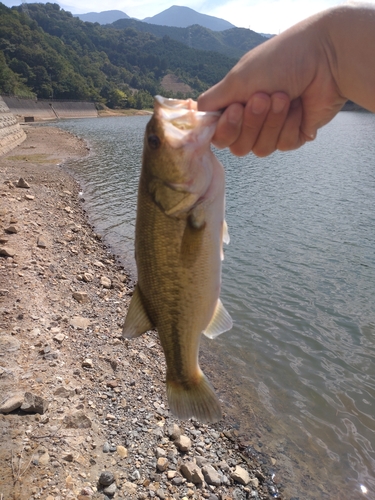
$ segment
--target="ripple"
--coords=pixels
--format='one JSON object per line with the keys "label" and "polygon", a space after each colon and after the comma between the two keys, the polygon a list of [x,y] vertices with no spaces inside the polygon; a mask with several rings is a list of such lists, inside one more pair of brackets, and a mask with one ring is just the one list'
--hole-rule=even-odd
{"label": "ripple", "polygon": [[[273,431],[281,440],[286,434],[293,445],[288,452],[298,460],[308,463],[307,468],[323,482],[325,477],[332,491],[340,490],[342,499],[363,498],[362,486],[368,489],[368,499],[375,490],[375,315],[374,293],[375,273],[375,148],[373,138],[375,116],[363,113],[341,113],[319,133],[318,139],[295,152],[276,153],[263,160],[255,157],[237,158],[226,151],[215,151],[225,167],[227,178],[226,216],[232,243],[225,249],[222,299],[234,320],[234,329],[217,340],[228,368],[242,381],[244,396],[259,401],[258,413],[263,410],[278,419]],[[86,204],[91,220],[117,253],[134,269],[133,243],[136,197],[146,117],[61,122],[61,126],[90,140],[95,154],[68,166],[82,182]]]}

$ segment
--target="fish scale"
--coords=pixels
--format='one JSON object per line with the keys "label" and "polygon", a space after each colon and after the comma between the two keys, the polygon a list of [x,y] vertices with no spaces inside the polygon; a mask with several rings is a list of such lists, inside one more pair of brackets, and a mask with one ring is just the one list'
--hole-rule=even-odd
{"label": "fish scale", "polygon": [[221,280],[221,267],[223,238],[227,236],[224,218],[224,200],[225,182],[224,169],[210,149],[210,141],[214,133],[219,114],[198,112],[194,101],[171,100],[156,96],[153,116],[146,128],[142,166],[138,194],[135,245],[138,280],[124,325],[123,336],[127,338],[135,337],[152,328],[156,328],[164,351],[167,367],[166,379],[168,399],[171,410],[178,417],[184,419],[194,417],[199,420],[213,422],[221,418],[220,404],[212,387],[200,369],[198,360],[200,339],[203,333],[212,338],[231,328],[233,322],[219,300]]}

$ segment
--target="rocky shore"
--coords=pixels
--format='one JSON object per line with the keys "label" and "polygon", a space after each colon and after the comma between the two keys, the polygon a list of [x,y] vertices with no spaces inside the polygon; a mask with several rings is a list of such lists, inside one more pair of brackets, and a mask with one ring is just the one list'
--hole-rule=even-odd
{"label": "rocky shore", "polygon": [[63,168],[64,161],[89,154],[85,142],[57,128],[30,126],[24,143],[0,159],[0,499],[49,500],[78,499],[208,499],[213,500],[282,498],[282,486],[272,459],[241,438],[229,417],[214,425],[203,425],[195,421],[178,422],[169,411],[165,391],[165,359],[154,331],[131,341],[121,339],[121,328],[132,293],[133,282],[89,224],[83,209],[79,185]]}

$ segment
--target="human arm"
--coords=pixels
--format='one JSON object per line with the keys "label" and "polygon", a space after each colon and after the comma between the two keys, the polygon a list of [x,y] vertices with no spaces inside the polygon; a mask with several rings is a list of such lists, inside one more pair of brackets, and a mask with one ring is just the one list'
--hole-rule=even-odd
{"label": "human arm", "polygon": [[[233,154],[242,155],[252,151],[259,156],[266,156],[276,149],[287,150],[298,148],[308,140],[314,139],[318,129],[330,121],[341,108],[348,98],[375,112],[375,66],[374,62],[375,42],[375,9],[370,6],[346,6],[330,9],[305,20],[247,53],[219,83],[200,96],[197,107],[201,110],[212,110],[225,109],[220,119],[213,142],[220,147],[229,146]],[[270,112],[262,113],[263,121],[253,113],[254,100],[266,95],[271,100],[281,95],[292,104],[287,103],[287,113],[283,112],[278,124],[273,127]],[[230,119],[232,113],[237,119]]]}

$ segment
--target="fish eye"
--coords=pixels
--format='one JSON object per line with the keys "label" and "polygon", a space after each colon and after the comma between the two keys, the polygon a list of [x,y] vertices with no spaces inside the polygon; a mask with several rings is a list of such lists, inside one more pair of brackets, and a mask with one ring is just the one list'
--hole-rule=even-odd
{"label": "fish eye", "polygon": [[158,136],[154,134],[148,136],[148,144],[151,149],[155,150],[159,148],[161,143],[161,142]]}

